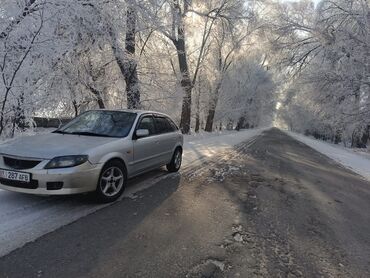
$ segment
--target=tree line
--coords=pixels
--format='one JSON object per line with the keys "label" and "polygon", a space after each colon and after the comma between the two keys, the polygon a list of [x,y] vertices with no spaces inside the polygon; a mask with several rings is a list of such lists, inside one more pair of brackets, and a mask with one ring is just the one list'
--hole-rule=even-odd
{"label": "tree line", "polygon": [[177,120],[183,133],[202,130],[211,131],[217,127],[256,126],[271,122],[274,115],[276,83],[273,72],[267,65],[266,51],[268,44],[262,34],[266,26],[260,15],[262,1],[230,0],[110,0],[106,1],[90,0],[29,0],[23,1],[1,0],[0,15],[0,71],[1,75],[0,90],[0,136],[10,136],[32,124],[33,117],[71,117],[89,109],[101,108],[151,109],[166,112]]}
{"label": "tree line", "polygon": [[317,3],[308,0],[292,1],[266,0],[29,0],[23,1],[1,0],[0,11],[0,136],[8,137],[23,130],[25,126],[32,126],[34,117],[68,118],[94,108],[121,108],[157,110],[172,115],[184,133],[207,131],[223,128],[244,128],[275,124],[319,138],[354,147],[367,147],[370,132],[369,113],[369,92],[370,10],[368,0],[322,0]]}

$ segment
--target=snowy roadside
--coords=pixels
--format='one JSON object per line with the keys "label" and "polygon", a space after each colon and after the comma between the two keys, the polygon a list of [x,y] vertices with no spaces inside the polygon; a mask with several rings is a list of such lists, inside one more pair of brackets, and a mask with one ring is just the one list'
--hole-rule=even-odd
{"label": "snowy roadside", "polygon": [[314,139],[303,135],[288,131],[283,131],[295,139],[305,144],[319,152],[327,156],[337,162],[341,164],[345,167],[360,175],[366,179],[370,181],[370,156],[365,153],[359,153],[354,150],[349,149],[342,146],[337,145],[328,143],[323,141]]}
{"label": "snowy roadside", "polygon": [[[75,221],[85,216],[105,207],[107,205],[98,205],[84,202],[77,198],[69,197],[44,197],[21,194],[0,190],[0,257],[22,246],[28,242],[35,240],[43,235]],[[251,140],[260,134],[264,129],[252,129],[238,132],[228,131],[208,134],[204,134],[185,136],[183,169],[194,167],[200,164],[204,158],[210,158],[223,152],[242,142]],[[164,171],[149,174],[140,180],[132,181],[123,197],[136,198],[139,192],[154,185],[170,175]]]}
{"label": "snowy roadside", "polygon": [[230,148],[243,142],[250,140],[255,137],[262,133],[267,128],[261,128],[259,129],[252,129],[239,131],[227,131],[208,134],[203,134],[205,133],[195,135],[185,136],[184,143],[184,167],[192,165],[195,162],[204,158],[210,158],[213,156],[225,151]]}

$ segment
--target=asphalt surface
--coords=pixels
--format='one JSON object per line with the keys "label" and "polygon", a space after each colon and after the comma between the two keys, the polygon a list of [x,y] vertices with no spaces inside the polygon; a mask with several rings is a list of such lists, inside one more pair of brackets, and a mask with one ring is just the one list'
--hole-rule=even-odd
{"label": "asphalt surface", "polygon": [[303,144],[298,142],[276,129],[265,132],[254,141],[239,145],[232,151],[221,153],[217,159],[204,162],[202,166],[177,174],[170,174],[155,185],[137,194],[135,198],[128,198],[93,213],[42,237],[0,258],[0,277],[252,277],[370,277],[370,183]]}

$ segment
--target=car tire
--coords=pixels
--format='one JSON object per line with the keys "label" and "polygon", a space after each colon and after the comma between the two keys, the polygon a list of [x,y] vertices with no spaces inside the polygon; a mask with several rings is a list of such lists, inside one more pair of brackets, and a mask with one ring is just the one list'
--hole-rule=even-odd
{"label": "car tire", "polygon": [[170,163],[166,165],[167,170],[170,172],[177,172],[180,170],[182,162],[182,150],[179,148],[177,148],[174,153],[173,155]]}
{"label": "car tire", "polygon": [[98,201],[103,203],[107,203],[115,201],[121,196],[125,189],[127,182],[127,172],[124,163],[119,160],[111,160],[105,164],[100,174],[95,194]]}

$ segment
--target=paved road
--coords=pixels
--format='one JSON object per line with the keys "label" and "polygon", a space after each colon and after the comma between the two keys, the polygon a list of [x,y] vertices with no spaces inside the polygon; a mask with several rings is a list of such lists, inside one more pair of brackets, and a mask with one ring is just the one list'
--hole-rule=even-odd
{"label": "paved road", "polygon": [[265,132],[254,141],[239,146],[231,151],[220,153],[217,160],[208,161],[201,167],[176,175],[169,175],[154,186],[139,193],[136,199],[125,199],[44,236],[0,259],[0,277],[321,277],[370,277],[370,183],[276,129]]}

